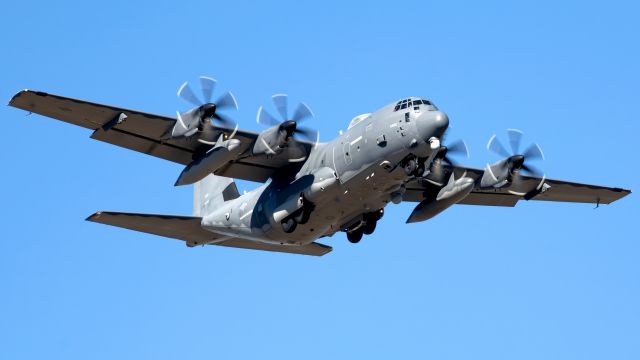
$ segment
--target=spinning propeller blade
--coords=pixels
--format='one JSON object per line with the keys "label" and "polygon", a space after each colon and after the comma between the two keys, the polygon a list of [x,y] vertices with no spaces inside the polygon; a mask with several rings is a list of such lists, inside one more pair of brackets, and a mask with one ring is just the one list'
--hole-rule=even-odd
{"label": "spinning propeller blade", "polygon": [[[301,137],[316,144],[319,142],[319,132],[313,128],[297,126],[299,123],[314,116],[310,108],[304,103],[298,104],[292,118],[289,117],[288,102],[288,95],[284,94],[276,94],[272,96],[272,101],[281,119],[279,120],[268,112],[261,106],[258,110],[256,118],[257,123],[269,127],[280,126],[281,131],[286,131],[288,135],[293,138]],[[305,159],[291,159],[289,161],[301,161]]]}
{"label": "spinning propeller blade", "polygon": [[203,95],[204,99],[204,103],[208,103],[211,102],[213,92],[215,88],[217,82],[215,79],[208,77],[203,76],[201,77],[200,78],[200,82]]}
{"label": "spinning propeller blade", "polygon": [[231,108],[237,111],[238,107],[234,94],[229,91],[228,91],[218,98],[215,103],[218,109],[224,109]]}
{"label": "spinning propeller blade", "polygon": [[544,160],[544,155],[541,149],[538,144],[534,143],[532,143],[525,151],[522,155],[531,160],[536,159]]}
{"label": "spinning propeller blade", "polygon": [[519,149],[523,134],[523,132],[517,129],[507,129],[507,133],[509,138],[510,147],[511,145],[512,154],[517,154],[519,153]]}
{"label": "spinning propeller blade", "polygon": [[288,120],[288,96],[285,94],[276,94],[272,96],[272,100],[282,119]]}
{"label": "spinning propeller blade", "polygon": [[257,115],[256,120],[258,124],[269,127],[278,125],[280,122],[263,108],[264,107],[260,106]]}
{"label": "spinning propeller blade", "polygon": [[451,159],[450,155],[463,155],[467,158],[469,158],[469,153],[468,148],[464,140],[457,140],[450,145],[446,146],[446,152],[443,158],[444,161],[451,165],[455,165],[455,161]]}
{"label": "spinning propeller blade", "polygon": [[309,118],[315,117],[314,116],[314,115],[310,108],[304,103],[301,102],[296,109],[296,110],[293,117],[297,122],[301,122]]}
{"label": "spinning propeller blade", "polygon": [[199,106],[203,104],[203,103],[194,93],[188,83],[189,82],[186,82],[182,84],[177,93],[177,96],[190,103],[195,106]]}
{"label": "spinning propeller blade", "polygon": [[[226,128],[230,128],[234,126],[234,122],[227,116],[220,113],[220,110],[231,109],[238,109],[237,101],[232,93],[228,91],[219,96],[215,102],[211,102],[217,82],[214,78],[202,76],[199,79],[202,96],[202,101],[193,91],[188,82],[183,83],[178,90],[177,95],[182,99],[191,104],[197,107],[189,111],[178,116],[178,124],[175,126],[181,126],[184,130],[177,132],[178,136],[184,135],[189,136],[195,132],[194,128],[197,127],[198,131],[205,132],[209,131],[214,121]],[[186,116],[188,112],[191,116]]]}
{"label": "spinning propeller blade", "polygon": [[487,149],[503,157],[508,157],[510,156],[509,152],[505,149],[501,142],[497,139],[496,135],[494,134],[490,139],[488,143],[487,144]]}
{"label": "spinning propeller blade", "polygon": [[507,158],[503,165],[505,171],[509,171],[511,184],[517,188],[523,182],[520,176],[520,172],[536,177],[540,177],[544,178],[544,172],[529,163],[532,161],[539,160],[544,160],[544,155],[539,145],[534,143],[528,146],[524,152],[520,153],[520,145],[524,134],[521,130],[515,129],[507,129],[507,134],[512,152],[508,153],[495,134],[492,136],[487,144],[487,149],[501,156]]}

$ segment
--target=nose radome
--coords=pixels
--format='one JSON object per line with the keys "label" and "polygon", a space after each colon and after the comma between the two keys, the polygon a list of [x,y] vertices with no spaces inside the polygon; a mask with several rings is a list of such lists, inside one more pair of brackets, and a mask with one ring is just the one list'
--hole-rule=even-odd
{"label": "nose radome", "polygon": [[432,137],[441,138],[448,126],[449,122],[448,116],[444,112],[436,111],[430,111],[422,114],[418,119],[417,123],[417,127],[421,137],[426,141]]}
{"label": "nose radome", "polygon": [[444,132],[447,128],[449,124],[449,120],[447,115],[443,112],[437,111],[434,115],[434,120],[435,126],[440,133],[437,137],[441,137]]}

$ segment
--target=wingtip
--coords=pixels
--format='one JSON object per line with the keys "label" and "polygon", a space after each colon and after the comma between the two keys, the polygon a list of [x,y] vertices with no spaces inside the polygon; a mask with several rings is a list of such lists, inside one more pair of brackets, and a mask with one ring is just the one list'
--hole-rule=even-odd
{"label": "wingtip", "polygon": [[85,221],[89,221],[94,222],[98,219],[99,219],[102,214],[102,211],[99,211],[89,216],[85,219]]}
{"label": "wingtip", "polygon": [[15,100],[23,94],[30,91],[29,89],[23,89],[14,94],[9,101],[7,105],[12,106],[13,106]]}
{"label": "wingtip", "polygon": [[13,95],[8,104],[9,106],[13,106],[16,107],[15,102],[18,98],[24,94],[29,93],[30,93],[34,94],[38,96],[46,96],[49,94],[45,92],[44,92],[27,89],[24,89],[17,92],[17,93]]}

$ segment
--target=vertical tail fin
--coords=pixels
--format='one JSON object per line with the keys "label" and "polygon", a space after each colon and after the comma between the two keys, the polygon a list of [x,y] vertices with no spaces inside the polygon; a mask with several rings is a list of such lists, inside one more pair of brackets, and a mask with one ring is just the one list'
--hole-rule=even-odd
{"label": "vertical tail fin", "polygon": [[230,178],[210,174],[202,180],[194,184],[193,216],[204,217],[215,209],[216,206],[222,203],[239,197],[240,196],[234,180]]}

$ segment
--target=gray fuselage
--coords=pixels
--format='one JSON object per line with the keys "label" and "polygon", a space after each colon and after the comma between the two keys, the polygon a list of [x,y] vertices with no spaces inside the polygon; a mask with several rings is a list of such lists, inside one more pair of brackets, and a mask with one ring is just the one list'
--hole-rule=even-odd
{"label": "gray fuselage", "polygon": [[[371,114],[365,114],[354,118],[347,131],[332,141],[316,145],[292,181],[271,181],[235,199],[223,203],[216,209],[203,218],[202,225],[205,229],[221,234],[264,242],[283,244],[307,244],[323,236],[328,236],[357,225],[365,214],[382,209],[389,203],[401,200],[405,183],[414,176],[407,174],[401,164],[409,158],[428,158],[433,152],[430,142],[441,138],[448,126],[448,117],[431,104],[400,109],[395,102]],[[293,233],[285,233],[280,225],[280,221],[301,207],[303,203],[312,204],[313,209],[307,222],[299,225]]]}

